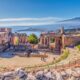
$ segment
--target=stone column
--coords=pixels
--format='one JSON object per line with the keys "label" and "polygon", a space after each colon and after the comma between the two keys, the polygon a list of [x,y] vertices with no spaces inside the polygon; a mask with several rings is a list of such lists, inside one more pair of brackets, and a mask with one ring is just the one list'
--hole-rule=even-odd
{"label": "stone column", "polygon": [[63,36],[62,34],[62,48],[66,47],[65,46],[65,42],[64,44],[65,38],[64,34]]}
{"label": "stone column", "polygon": [[44,38],[44,47],[45,45],[45,36]]}

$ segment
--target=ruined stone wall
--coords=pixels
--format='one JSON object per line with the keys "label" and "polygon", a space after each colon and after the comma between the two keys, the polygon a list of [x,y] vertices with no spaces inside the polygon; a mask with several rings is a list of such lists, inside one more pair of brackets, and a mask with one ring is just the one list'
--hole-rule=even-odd
{"label": "ruined stone wall", "polygon": [[9,41],[9,38],[8,33],[4,32],[1,32],[0,35],[0,44],[4,44]]}
{"label": "ruined stone wall", "polygon": [[65,36],[64,37],[64,41],[63,45],[66,46],[68,46],[73,45],[73,46],[77,44],[78,41],[79,43],[80,39],[80,36],[67,36],[69,37]]}

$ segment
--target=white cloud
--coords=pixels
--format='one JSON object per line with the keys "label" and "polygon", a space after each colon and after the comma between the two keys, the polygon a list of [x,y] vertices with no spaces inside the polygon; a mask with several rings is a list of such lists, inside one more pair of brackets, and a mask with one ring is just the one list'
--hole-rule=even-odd
{"label": "white cloud", "polygon": [[41,25],[47,25],[56,23],[58,21],[63,20],[61,18],[51,17],[46,17],[42,18],[8,18],[0,19],[0,26],[28,26]]}
{"label": "white cloud", "polygon": [[45,17],[43,18],[4,18],[0,19],[0,21],[18,21],[31,20],[61,20],[61,18],[51,17]]}

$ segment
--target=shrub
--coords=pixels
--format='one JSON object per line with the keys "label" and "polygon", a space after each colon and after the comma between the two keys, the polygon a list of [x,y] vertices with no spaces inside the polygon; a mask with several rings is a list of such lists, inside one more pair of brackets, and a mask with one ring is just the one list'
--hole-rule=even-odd
{"label": "shrub", "polygon": [[80,45],[75,46],[77,47],[80,52]]}

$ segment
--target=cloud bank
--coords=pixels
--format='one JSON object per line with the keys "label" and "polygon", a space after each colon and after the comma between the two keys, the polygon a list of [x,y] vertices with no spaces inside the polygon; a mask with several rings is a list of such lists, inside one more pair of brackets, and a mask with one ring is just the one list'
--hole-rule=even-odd
{"label": "cloud bank", "polygon": [[1,27],[6,26],[31,26],[44,25],[49,25],[54,24],[58,21],[63,20],[61,18],[51,17],[45,17],[41,18],[6,18],[0,19],[0,25]]}

